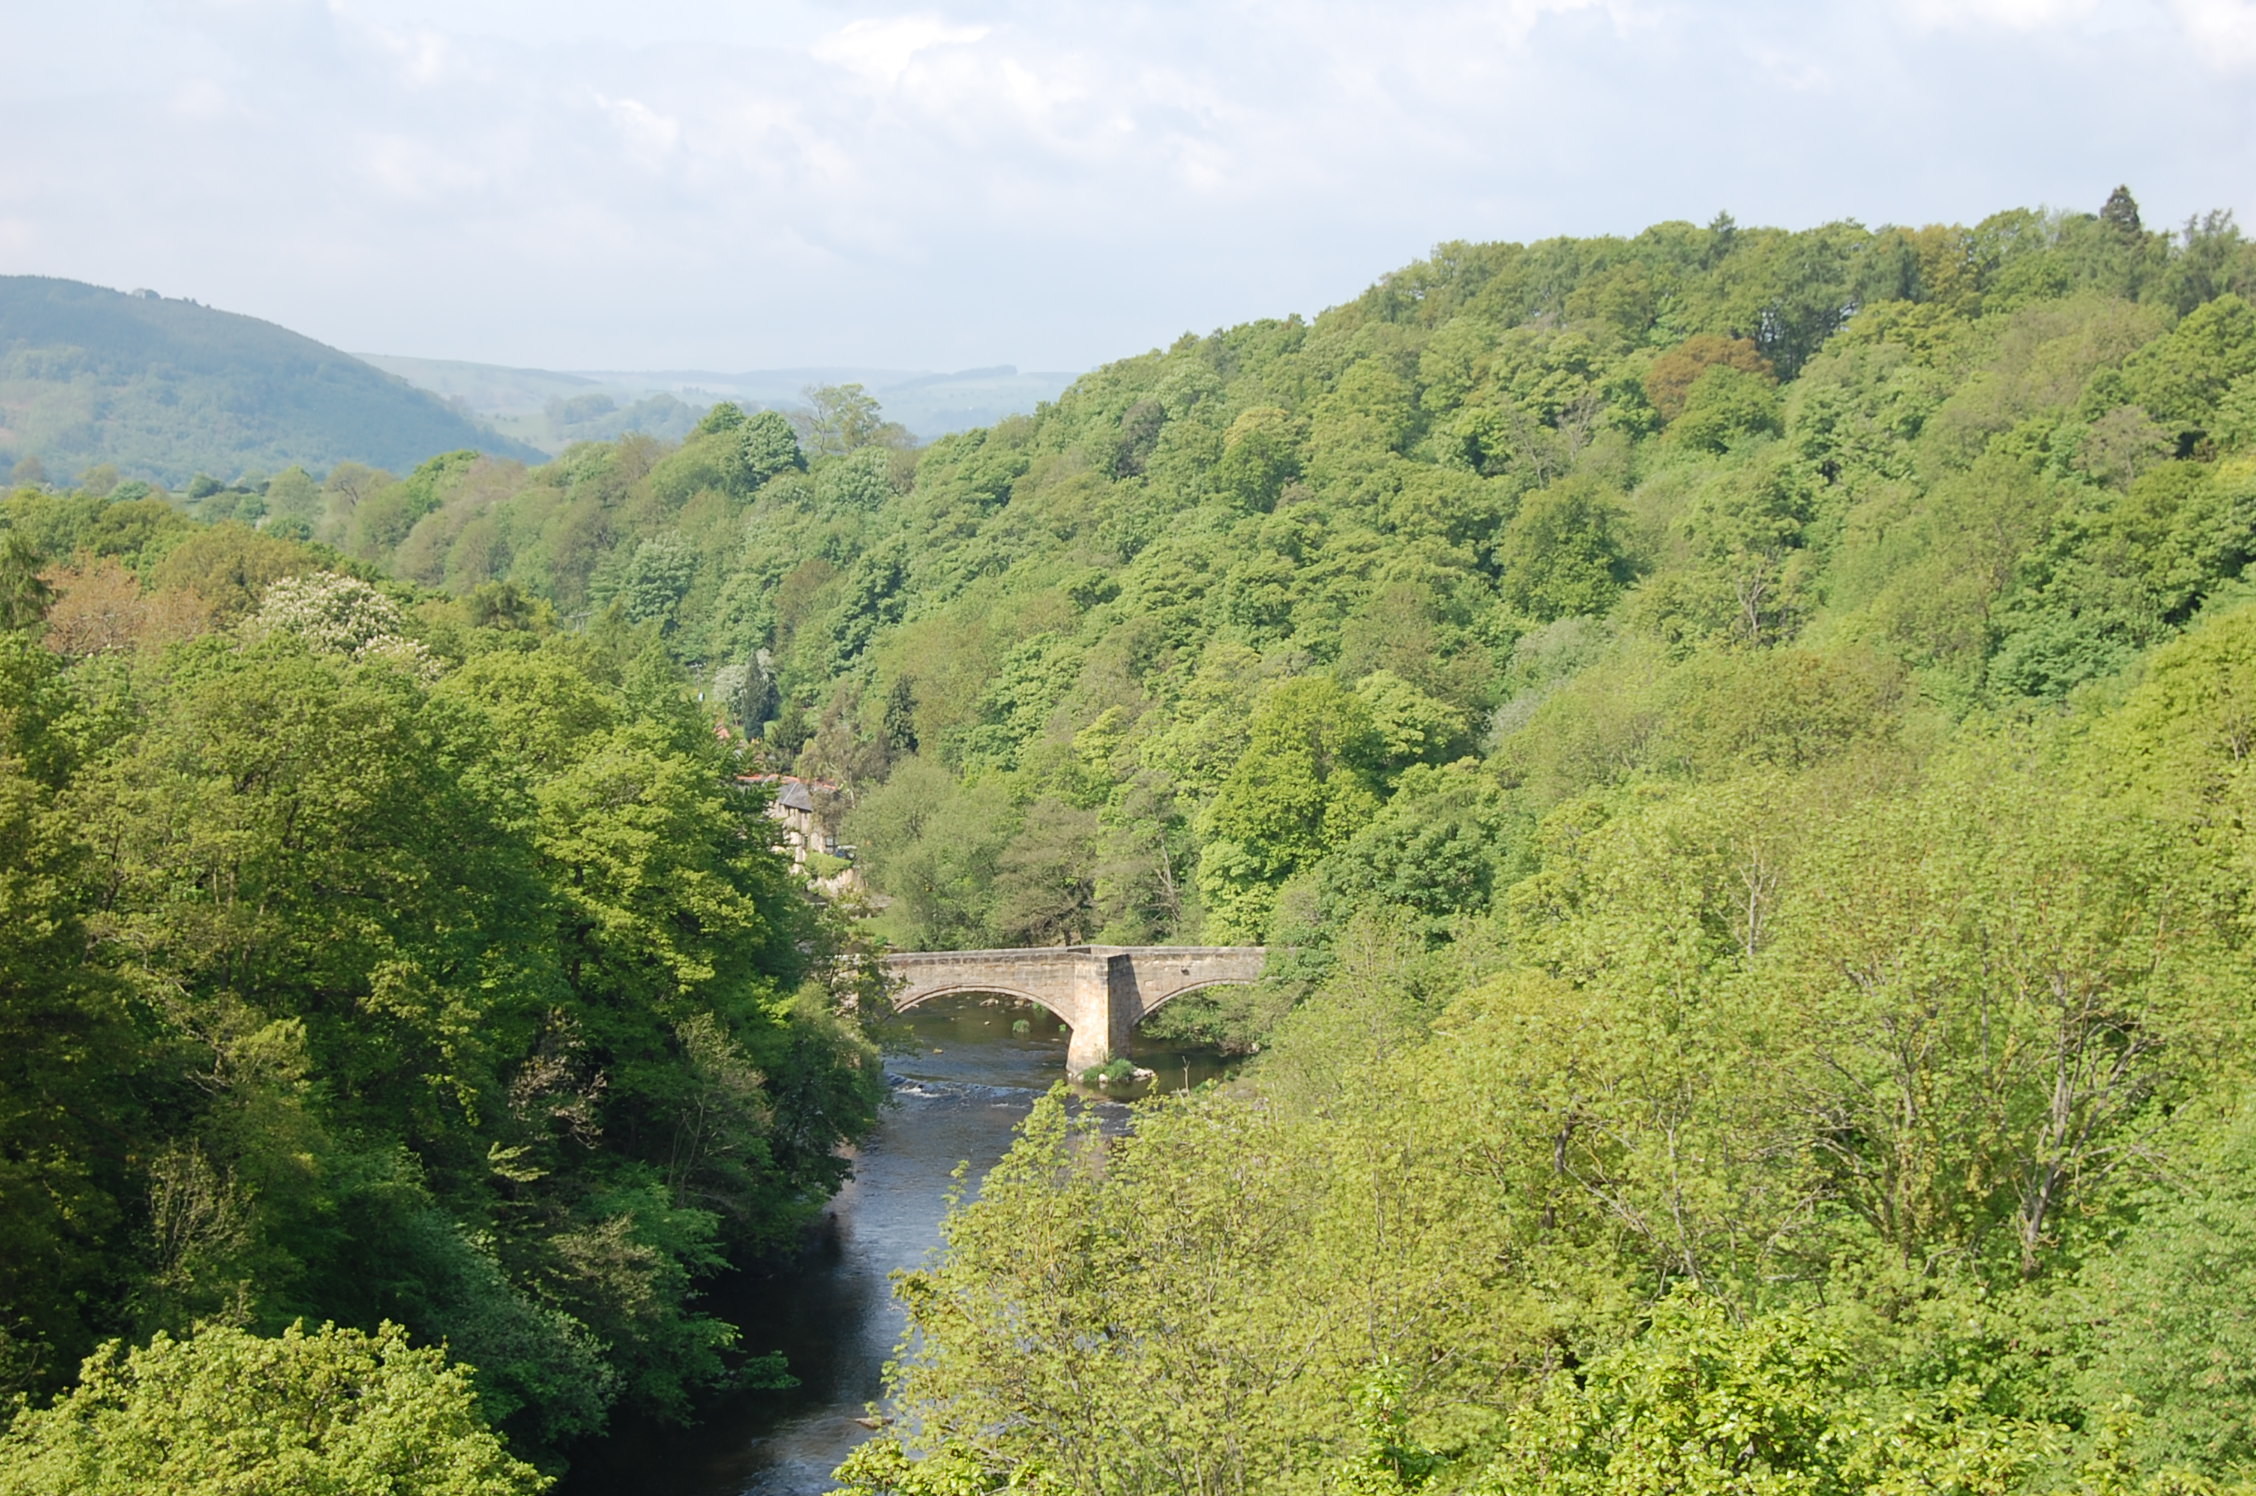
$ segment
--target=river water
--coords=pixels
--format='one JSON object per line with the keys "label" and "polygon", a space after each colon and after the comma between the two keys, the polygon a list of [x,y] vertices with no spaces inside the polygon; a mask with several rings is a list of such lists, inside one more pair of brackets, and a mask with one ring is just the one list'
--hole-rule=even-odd
{"label": "river water", "polygon": [[[709,1306],[741,1327],[744,1350],[783,1353],[800,1385],[787,1391],[737,1393],[710,1405],[694,1428],[626,1425],[595,1447],[579,1449],[557,1496],[809,1496],[831,1490],[830,1473],[870,1431],[856,1421],[882,1393],[882,1368],[900,1338],[904,1320],[890,1296],[889,1273],[921,1264],[935,1246],[953,1170],[966,1161],[976,1181],[998,1160],[1035,1100],[1065,1075],[1066,1030],[1052,1015],[1034,1006],[956,998],[924,1003],[897,1021],[904,1044],[886,1060],[895,1102],[854,1160],[854,1178],[833,1201],[814,1246],[799,1259],[721,1284]],[[1199,1084],[1222,1074],[1219,1058],[1209,1051],[1173,1047],[1138,1039],[1134,1057],[1166,1090]],[[1127,1108],[1101,1101],[1092,1103],[1125,1118]]]}

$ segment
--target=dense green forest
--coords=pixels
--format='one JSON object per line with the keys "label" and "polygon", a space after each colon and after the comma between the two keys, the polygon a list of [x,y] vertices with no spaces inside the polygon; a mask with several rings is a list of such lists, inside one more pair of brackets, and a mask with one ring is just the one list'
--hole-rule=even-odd
{"label": "dense green forest", "polygon": [[[609,1396],[672,1406],[722,1366],[686,1291],[706,1262],[788,1229],[868,1112],[868,1051],[838,1010],[856,934],[741,838],[730,766],[821,774],[896,945],[1261,940],[1277,951],[1262,988],[1177,1003],[1153,1021],[1257,1056],[1235,1085],[1149,1106],[1113,1141],[1048,1102],[903,1295],[920,1338],[899,1376],[907,1416],[841,1473],[856,1492],[2192,1492],[2256,1478],[2256,902],[2248,812],[2256,680],[2256,252],[2224,214],[2153,233],[2123,191],[2096,213],[2003,212],[1971,228],[1659,226],[1633,238],[1448,246],[1317,318],[1251,323],[1099,369],[1035,414],[917,448],[857,389],[827,390],[804,421],[716,406],[679,445],[634,435],[531,467],[459,452],[397,477],[350,464],[173,505],[24,490],[0,508],[12,553],[8,772],[6,1180],[14,1377],[44,1388],[96,1337],[313,1318],[446,1340],[524,1452],[593,1423]],[[23,1414],[0,1466],[72,1458],[70,1412]],[[93,1365],[89,1388],[173,1376],[199,1335]],[[366,1340],[292,1353],[445,1374]]]}
{"label": "dense green forest", "polygon": [[[838,1148],[866,1131],[882,1093],[875,1051],[850,1010],[863,977],[852,931],[804,894],[654,631],[608,621],[570,632],[513,592],[419,599],[338,569],[339,557],[237,524],[201,525],[167,502],[21,490],[0,507],[0,1387],[15,1393],[57,1386],[102,1339],[209,1333],[149,1346],[63,1413],[29,1416],[0,1454],[0,1491],[227,1489],[223,1415],[262,1419],[195,1378],[273,1359],[263,1339],[299,1321],[411,1336],[477,1369],[477,1403],[454,1393],[470,1429],[498,1426],[522,1454],[545,1460],[623,1407],[680,1416],[702,1390],[783,1373],[694,1303],[697,1284],[727,1264],[790,1245],[845,1174]],[[324,1335],[258,1373],[316,1410],[326,1401],[293,1381],[388,1367],[393,1401],[460,1374]],[[411,1474],[434,1432],[375,1422],[335,1442]],[[187,1464],[136,1467],[77,1423],[131,1435]],[[74,1485],[57,1472],[80,1459],[115,1484]]]}
{"label": "dense green forest", "polygon": [[21,476],[49,475],[76,480],[91,469],[111,469],[112,477],[181,485],[201,471],[225,477],[272,473],[300,463],[321,471],[347,460],[405,469],[438,453],[471,446],[520,458],[538,458],[538,450],[485,427],[450,405],[349,355],[264,321],[149,292],[127,293],[46,276],[0,276],[0,473],[22,463]]}

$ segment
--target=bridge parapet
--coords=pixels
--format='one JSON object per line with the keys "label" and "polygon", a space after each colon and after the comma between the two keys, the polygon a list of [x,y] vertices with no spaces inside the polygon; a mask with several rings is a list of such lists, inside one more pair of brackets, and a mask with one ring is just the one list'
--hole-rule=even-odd
{"label": "bridge parapet", "polygon": [[1208,986],[1256,982],[1266,964],[1266,947],[1128,947],[1087,945],[1022,949],[895,953],[884,960],[889,974],[899,985],[894,1005],[904,1009],[938,996],[962,992],[989,992],[1020,997],[1045,1007],[1069,1026],[1068,1070],[1075,1075],[1127,1053],[1136,1023],[1174,998]]}

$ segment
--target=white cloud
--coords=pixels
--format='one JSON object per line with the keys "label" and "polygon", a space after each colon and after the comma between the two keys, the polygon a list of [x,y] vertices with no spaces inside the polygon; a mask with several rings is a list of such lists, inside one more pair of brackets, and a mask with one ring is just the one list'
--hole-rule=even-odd
{"label": "white cloud", "polygon": [[976,43],[990,32],[986,26],[952,26],[933,15],[915,15],[892,18],[868,18],[857,20],[819,40],[809,49],[812,56],[843,68],[883,87],[895,87],[920,55],[934,49]]}
{"label": "white cloud", "polygon": [[459,45],[439,28],[426,25],[383,25],[342,0],[330,0],[329,13],[341,30],[360,46],[383,58],[399,81],[414,90],[430,90],[453,81],[476,81],[478,71],[469,65]]}
{"label": "white cloud", "polygon": [[2171,0],[2171,8],[2194,46],[2194,55],[2205,63],[2237,68],[2256,64],[2256,4],[2250,0]]}
{"label": "white cloud", "polygon": [[1770,46],[1758,45],[1750,49],[1749,54],[1766,75],[1779,86],[1800,94],[1822,93],[1834,88],[1836,81],[1833,71],[1820,61],[1805,55]]}
{"label": "white cloud", "polygon": [[861,0],[843,16],[832,0],[657,0],[634,10],[603,0],[77,0],[0,13],[0,47],[58,60],[0,98],[0,130],[41,150],[0,154],[1,267],[155,286],[279,320],[348,346],[565,366],[1090,364],[1197,327],[1324,306],[1444,239],[1623,231],[1729,208],[1743,221],[1931,221],[2039,202],[2092,206],[2129,180],[2156,223],[2235,200],[2256,172],[2242,83],[2224,70],[2256,62],[2251,0],[1342,0]]}
{"label": "white cloud", "polygon": [[415,204],[432,204],[448,197],[482,192],[491,185],[491,175],[463,154],[431,140],[396,134],[375,134],[364,139],[360,146],[360,165],[369,183],[388,195]]}
{"label": "white cloud", "polygon": [[181,118],[193,121],[214,120],[247,112],[224,85],[209,78],[192,78],[181,81],[170,93],[169,106]]}
{"label": "white cloud", "polygon": [[597,93],[597,105],[608,115],[636,158],[647,164],[655,164],[670,154],[681,140],[682,128],[679,121],[656,111],[638,100],[630,98],[611,98]]}
{"label": "white cloud", "polygon": [[2098,0],[1898,0],[1899,9],[1918,26],[1933,29],[1959,29],[1977,27],[1998,27],[2018,31],[2036,31],[2084,22],[2099,12]]}

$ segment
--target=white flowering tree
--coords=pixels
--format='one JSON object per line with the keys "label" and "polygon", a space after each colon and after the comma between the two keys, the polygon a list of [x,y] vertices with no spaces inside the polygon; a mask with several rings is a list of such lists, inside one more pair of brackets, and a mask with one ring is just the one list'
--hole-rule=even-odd
{"label": "white flowering tree", "polygon": [[402,634],[403,618],[397,603],[365,580],[325,571],[279,579],[267,588],[252,626],[257,633],[280,633],[299,639],[318,652],[346,655],[357,660],[383,660],[426,679],[436,678],[439,666],[422,644]]}

